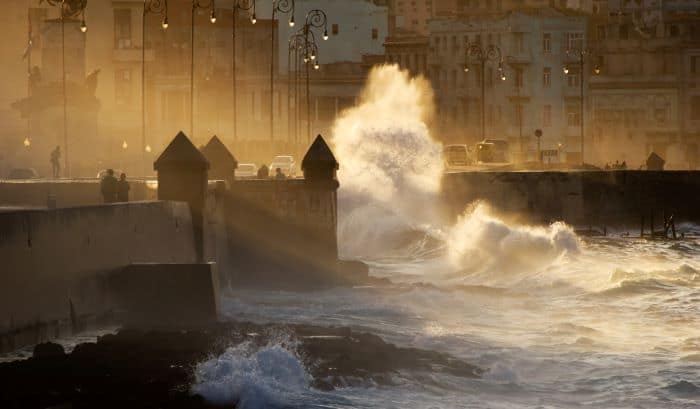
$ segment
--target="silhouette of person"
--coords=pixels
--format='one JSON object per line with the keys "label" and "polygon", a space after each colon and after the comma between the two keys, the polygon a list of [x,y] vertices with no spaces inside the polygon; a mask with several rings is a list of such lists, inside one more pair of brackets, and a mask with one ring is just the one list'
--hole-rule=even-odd
{"label": "silhouette of person", "polygon": [[129,195],[130,187],[129,183],[126,179],[126,173],[121,173],[120,177],[117,183],[117,202],[129,202]]}
{"label": "silhouette of person", "polygon": [[618,160],[616,160],[614,165],[613,168],[614,169],[620,169],[620,165]]}
{"label": "silhouette of person", "polygon": [[627,165],[625,160],[624,159],[621,165],[621,169],[625,170],[626,168],[627,170]]}
{"label": "silhouette of person", "polygon": [[275,179],[278,180],[282,180],[286,179],[286,177],[284,173],[282,172],[281,168],[276,168]]}
{"label": "silhouette of person", "polygon": [[50,160],[52,167],[53,178],[58,178],[60,174],[60,161],[61,155],[60,150],[60,146],[56,146],[56,148],[51,152],[50,156]]}
{"label": "silhouette of person", "polygon": [[105,176],[102,178],[101,185],[101,191],[103,198],[103,203],[112,203],[116,202],[117,198],[117,180],[114,176],[114,172],[112,169],[108,169]]}
{"label": "silhouette of person", "polygon": [[266,164],[265,166],[264,163],[259,169],[257,175],[258,178],[261,179],[265,179],[269,178],[269,169]]}

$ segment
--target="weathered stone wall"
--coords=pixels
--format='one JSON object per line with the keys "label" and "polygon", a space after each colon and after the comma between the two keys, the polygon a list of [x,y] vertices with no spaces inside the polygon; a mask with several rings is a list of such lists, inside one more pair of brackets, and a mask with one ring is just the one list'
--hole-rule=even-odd
{"label": "weathered stone wall", "polygon": [[229,241],[230,257],[236,262],[230,278],[236,284],[295,285],[307,288],[312,287],[321,274],[331,282],[337,266],[337,181],[329,181],[324,184],[300,179],[280,180],[239,180],[232,183],[225,197],[225,210]]}
{"label": "weathered stone wall", "polygon": [[460,214],[466,206],[478,200],[483,200],[502,213],[538,223],[560,220],[576,225],[639,227],[642,215],[648,216],[654,210],[656,219],[661,222],[661,213],[673,214],[676,221],[687,221],[700,223],[700,171],[629,171],[544,172],[460,172],[448,173],[443,177],[442,195],[446,210],[452,216]]}
{"label": "weathered stone wall", "polygon": [[48,210],[26,210],[0,213],[0,259],[2,263],[0,270],[0,333],[35,323],[67,319],[69,315],[69,299],[74,303],[76,314],[94,314],[104,310],[108,303],[103,273],[110,273],[133,263],[146,262],[169,263],[192,263],[196,261],[190,212],[186,202],[139,202],[134,203]]}
{"label": "weathered stone wall", "polygon": [[[72,180],[44,180],[0,181],[0,207],[6,206],[29,207],[47,207],[47,199],[50,194],[56,198],[56,207],[70,207],[102,204],[99,179],[74,179]],[[131,189],[130,196],[130,201],[156,200],[155,186],[150,186],[144,181],[129,181]]]}

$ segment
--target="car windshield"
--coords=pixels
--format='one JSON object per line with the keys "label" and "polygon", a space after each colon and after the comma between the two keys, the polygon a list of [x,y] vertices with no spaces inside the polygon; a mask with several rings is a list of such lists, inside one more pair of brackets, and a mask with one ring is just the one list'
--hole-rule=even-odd
{"label": "car windshield", "polygon": [[293,160],[291,156],[278,156],[274,158],[273,163],[284,164],[290,164],[294,161]]}

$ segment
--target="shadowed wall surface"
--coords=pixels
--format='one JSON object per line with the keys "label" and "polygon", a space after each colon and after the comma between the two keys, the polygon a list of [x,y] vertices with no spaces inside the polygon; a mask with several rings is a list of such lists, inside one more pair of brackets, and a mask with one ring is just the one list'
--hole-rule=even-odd
{"label": "shadowed wall surface", "polygon": [[484,200],[501,213],[523,218],[533,222],[547,222],[561,220],[571,224],[588,224],[638,228],[642,215],[648,218],[651,211],[655,212],[657,221],[661,223],[661,212],[674,216],[676,221],[700,222],[700,171],[629,171],[544,172],[457,172],[444,174],[442,188],[442,196],[449,216],[455,216],[464,211],[464,207],[477,200]]}
{"label": "shadowed wall surface", "polygon": [[94,314],[105,310],[109,301],[105,294],[105,281],[102,274],[117,270],[133,263],[146,262],[173,263],[192,263],[196,261],[190,212],[186,202],[135,202],[134,203],[46,210],[26,210],[0,213],[0,257],[3,267],[0,271],[0,333],[32,323],[66,319],[69,315],[69,298],[73,303],[77,314]]}
{"label": "shadowed wall surface", "polygon": [[[67,179],[65,180],[42,180],[0,181],[0,206],[46,207],[48,196],[53,195],[56,201],[56,208],[102,204],[99,179]],[[130,201],[151,200],[156,199],[156,190],[148,187],[145,181],[130,181]]]}

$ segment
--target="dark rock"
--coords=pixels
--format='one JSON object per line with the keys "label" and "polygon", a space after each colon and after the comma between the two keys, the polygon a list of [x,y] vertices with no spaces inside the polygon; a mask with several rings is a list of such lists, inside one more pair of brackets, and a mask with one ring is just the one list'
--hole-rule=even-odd
{"label": "dark rock", "polygon": [[65,351],[62,345],[51,342],[36,344],[33,350],[33,355],[32,355],[34,359],[47,359],[65,356]]}

